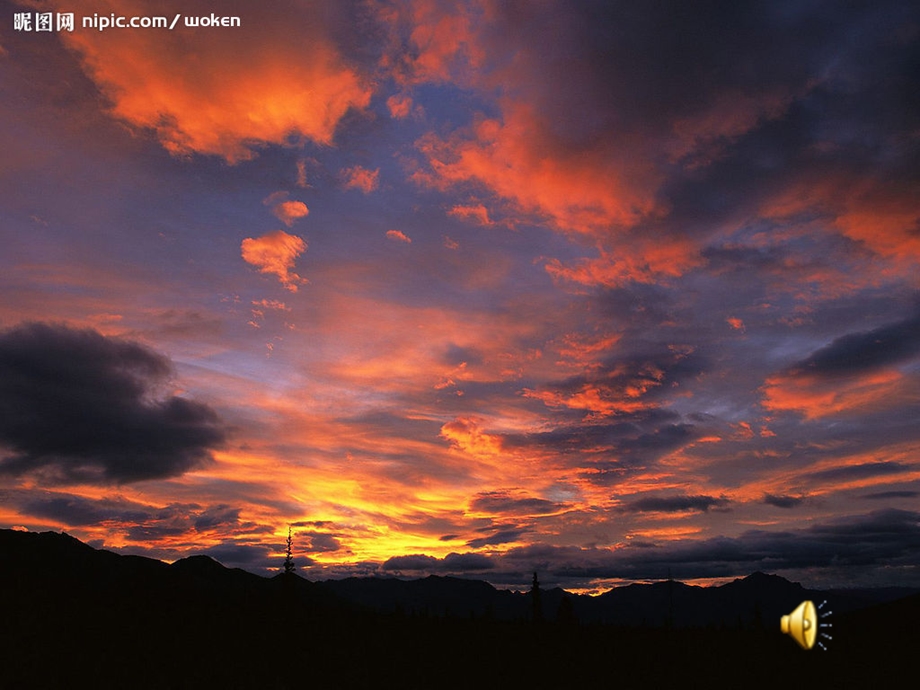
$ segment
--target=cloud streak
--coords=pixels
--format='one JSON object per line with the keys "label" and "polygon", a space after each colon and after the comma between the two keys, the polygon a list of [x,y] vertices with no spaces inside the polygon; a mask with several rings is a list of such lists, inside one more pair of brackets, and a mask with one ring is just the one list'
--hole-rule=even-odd
{"label": "cloud streak", "polygon": [[408,244],[412,242],[411,238],[402,231],[400,230],[392,229],[386,231],[386,237],[391,240]]}

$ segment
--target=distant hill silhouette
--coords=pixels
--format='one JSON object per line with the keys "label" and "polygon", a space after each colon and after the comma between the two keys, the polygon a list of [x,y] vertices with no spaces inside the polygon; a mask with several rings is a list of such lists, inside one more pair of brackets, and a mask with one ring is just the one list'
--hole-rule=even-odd
{"label": "distant hill silhouette", "polygon": [[[598,597],[577,596],[556,588],[543,591],[544,624],[533,624],[529,595],[495,589],[486,582],[434,576],[416,580],[360,578],[312,583],[292,573],[265,578],[237,569],[229,569],[207,556],[192,556],[169,565],[152,559],[97,550],[65,534],[0,531],[0,688],[214,687],[379,687],[568,687],[603,682],[620,687],[694,686],[720,683],[728,687],[776,687],[794,677],[806,687],[864,687],[877,679],[878,663],[888,674],[912,661],[920,617],[920,594],[904,597],[910,590],[811,591],[775,575],[755,574],[718,587],[697,587],[670,581],[615,588]],[[779,619],[804,599],[827,600],[834,611],[833,640],[827,653],[804,652],[779,632]]]}
{"label": "distant hill silhouette", "polygon": [[[575,617],[579,622],[631,627],[719,627],[759,626],[776,627],[781,616],[787,614],[804,599],[832,599],[836,610],[842,613],[908,595],[917,590],[889,588],[851,592],[834,590],[809,590],[778,576],[759,573],[716,587],[691,586],[677,581],[630,585],[612,589],[599,596],[576,595],[556,587],[542,592],[544,619],[554,620],[564,597],[570,600]],[[489,617],[505,620],[527,619],[532,613],[529,594],[497,590],[486,582],[433,575],[422,579],[404,580],[393,578],[353,578],[319,583],[343,599],[385,612],[400,612],[411,615]]]}

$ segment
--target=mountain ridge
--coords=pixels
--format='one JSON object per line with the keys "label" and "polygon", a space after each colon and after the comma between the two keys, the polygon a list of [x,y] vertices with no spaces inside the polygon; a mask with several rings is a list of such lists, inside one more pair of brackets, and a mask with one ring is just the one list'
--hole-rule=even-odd
{"label": "mountain ridge", "polygon": [[[170,564],[139,556],[124,556],[92,548],[66,534],[0,531],[0,688],[91,688],[302,687],[307,681],[318,687],[594,687],[615,679],[617,687],[679,687],[695,685],[776,689],[792,677],[807,687],[872,687],[880,666],[894,677],[910,672],[920,613],[920,594],[836,616],[830,652],[804,652],[779,630],[777,615],[789,613],[802,595],[821,595],[778,577],[756,574],[719,587],[698,587],[672,581],[615,588],[599,598],[575,595],[556,588],[542,590],[543,619],[533,621],[531,596],[495,588],[487,582],[440,576],[409,580],[375,578],[314,582],[283,572],[270,579],[224,566],[210,557],[192,556]],[[833,607],[838,614],[845,599],[835,598]]]}
{"label": "mountain ridge", "polygon": [[[124,555],[92,547],[65,533],[0,530],[0,581],[9,586],[42,583],[46,585],[67,574],[67,587],[83,592],[111,592],[125,594],[141,586],[153,594],[184,592],[187,596],[265,596],[282,586],[296,593],[300,601],[322,608],[355,606],[387,614],[523,620],[534,615],[530,593],[498,589],[487,581],[438,575],[412,579],[370,577],[312,581],[295,574],[266,578],[238,568],[228,568],[208,555],[193,555],[169,564],[148,557]],[[835,610],[844,613],[911,594],[911,590],[863,589],[850,593],[839,590],[810,590],[783,577],[759,571],[718,586],[703,587],[672,580],[615,587],[597,596],[579,595],[557,587],[541,590],[542,618],[553,621],[562,614],[580,622],[632,627],[751,627],[770,626],[804,599],[832,599]]]}

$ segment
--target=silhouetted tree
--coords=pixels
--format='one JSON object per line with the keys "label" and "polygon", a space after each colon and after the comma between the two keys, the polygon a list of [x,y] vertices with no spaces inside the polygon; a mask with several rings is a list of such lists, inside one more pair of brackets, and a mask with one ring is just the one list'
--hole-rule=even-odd
{"label": "silhouetted tree", "polygon": [[291,528],[289,525],[289,530],[287,538],[286,555],[283,568],[285,574],[293,574],[296,569],[296,565],[294,563],[292,551],[292,535]]}
{"label": "silhouetted tree", "polygon": [[541,591],[536,571],[533,576],[531,591],[530,591],[532,602],[533,613],[532,618],[534,622],[541,622],[543,617],[542,612]]}

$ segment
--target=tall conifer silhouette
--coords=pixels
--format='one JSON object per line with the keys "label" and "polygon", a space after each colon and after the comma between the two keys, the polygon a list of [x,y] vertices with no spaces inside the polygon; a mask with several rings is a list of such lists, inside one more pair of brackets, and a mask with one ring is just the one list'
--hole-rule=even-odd
{"label": "tall conifer silhouette", "polygon": [[531,590],[532,606],[533,610],[532,619],[535,622],[541,622],[543,617],[540,587],[536,571],[534,572]]}
{"label": "tall conifer silhouette", "polygon": [[284,574],[293,574],[296,569],[296,565],[294,563],[292,551],[292,546],[293,542],[291,528],[290,525],[287,538],[286,553],[283,569]]}

